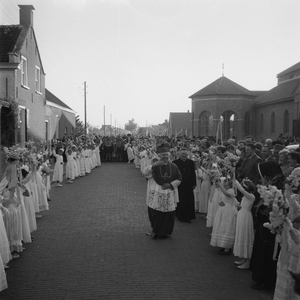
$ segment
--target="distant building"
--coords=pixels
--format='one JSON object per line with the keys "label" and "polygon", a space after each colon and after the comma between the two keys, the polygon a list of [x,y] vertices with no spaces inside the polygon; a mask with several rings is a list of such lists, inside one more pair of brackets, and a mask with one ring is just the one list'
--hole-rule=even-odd
{"label": "distant building", "polygon": [[[28,140],[40,140],[45,138],[45,113],[46,109],[45,90],[45,74],[41,59],[35,34],[33,27],[33,13],[34,7],[31,5],[19,5],[20,11],[20,25],[0,25],[0,32],[0,99],[4,102],[14,102],[18,108],[15,112],[17,119],[14,142],[22,144]],[[10,112],[5,108],[1,110],[1,119]]]}
{"label": "distant building", "polygon": [[189,111],[185,113],[181,112],[170,112],[169,121],[168,135],[171,136],[184,136],[182,135],[191,136],[192,134],[192,115]]}
{"label": "distant building", "polygon": [[207,136],[219,134],[225,140],[234,136],[241,139],[250,134],[257,139],[261,139],[271,138],[275,140],[280,134],[287,136],[300,136],[300,112],[299,108],[300,96],[300,62],[278,74],[278,85],[269,91],[250,91],[227,78],[223,76],[197,92],[190,96],[192,109],[193,136]]}
{"label": "distant building", "polygon": [[39,142],[43,140],[49,141],[53,138],[60,138],[73,133],[75,126],[75,112],[63,102],[51,93],[45,87],[45,73],[33,26],[33,13],[34,7],[31,5],[19,5],[20,10],[19,14],[20,20],[20,24],[16,25],[0,25],[0,136],[0,160],[1,166],[0,171],[3,170],[4,163],[3,147],[15,144],[19,144],[23,146],[27,141],[32,141]]}
{"label": "distant building", "polygon": [[76,113],[71,108],[49,91],[46,88],[46,117],[45,115],[46,140],[57,139],[67,135],[72,135],[75,133],[76,121],[75,122]]}

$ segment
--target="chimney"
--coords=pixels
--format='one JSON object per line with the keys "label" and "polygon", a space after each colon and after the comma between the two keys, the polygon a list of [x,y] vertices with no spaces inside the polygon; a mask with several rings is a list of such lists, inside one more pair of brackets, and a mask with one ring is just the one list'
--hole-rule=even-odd
{"label": "chimney", "polygon": [[33,10],[35,10],[33,6],[31,5],[18,5],[20,9],[20,25],[25,26],[23,27],[28,27],[32,26],[33,28]]}

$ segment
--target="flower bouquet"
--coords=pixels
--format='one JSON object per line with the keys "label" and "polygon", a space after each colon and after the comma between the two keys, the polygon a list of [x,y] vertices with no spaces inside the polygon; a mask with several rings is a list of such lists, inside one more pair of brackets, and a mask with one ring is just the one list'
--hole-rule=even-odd
{"label": "flower bouquet", "polygon": [[206,173],[210,178],[211,182],[215,183],[221,180],[221,178],[220,180],[221,175],[220,171],[216,168],[212,168],[214,169],[210,169],[205,171]]}
{"label": "flower bouquet", "polygon": [[224,162],[225,168],[232,170],[234,170],[236,165],[240,158],[240,157],[233,154],[232,153],[228,153],[228,155],[224,158]]}
{"label": "flower bouquet", "polygon": [[43,164],[42,167],[41,172],[42,170],[42,174],[46,175],[50,175],[51,171],[50,167],[46,165]]}
{"label": "flower bouquet", "polygon": [[270,223],[264,223],[263,226],[269,229],[272,233],[276,234],[280,234],[282,230],[283,226],[288,214],[288,209],[289,205],[287,200],[284,197],[281,190],[280,190],[275,186],[269,185],[265,186],[261,185],[257,185],[258,189],[257,190],[263,200],[263,205],[269,208],[269,217]]}
{"label": "flower bouquet", "polygon": [[300,192],[300,167],[298,167],[294,169],[290,175],[286,178],[286,182],[288,183],[291,188],[292,192],[296,194]]}

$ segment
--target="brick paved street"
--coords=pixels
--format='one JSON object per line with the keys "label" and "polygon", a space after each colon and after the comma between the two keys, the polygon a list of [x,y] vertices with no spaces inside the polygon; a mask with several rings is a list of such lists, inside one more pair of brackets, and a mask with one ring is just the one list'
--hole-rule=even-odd
{"label": "brick paved street", "polygon": [[43,213],[43,217],[38,220],[38,230],[34,234],[34,243],[25,245],[25,250],[19,258],[10,262],[7,277],[9,288],[0,294],[0,299],[57,299],[207,299],[240,300],[261,299],[272,299],[272,292],[251,290],[251,273],[246,270],[239,270],[233,265],[234,256],[221,256],[217,254],[217,249],[209,246],[210,230],[205,227],[205,221],[197,215],[197,219],[190,224],[176,222],[172,237],[165,240],[153,240],[144,234],[150,230],[145,203],[146,181],[133,164],[119,163],[104,163],[100,168],[94,169],[90,175],[76,180],[74,184],[65,184],[60,188],[52,188],[51,195],[50,210]]}

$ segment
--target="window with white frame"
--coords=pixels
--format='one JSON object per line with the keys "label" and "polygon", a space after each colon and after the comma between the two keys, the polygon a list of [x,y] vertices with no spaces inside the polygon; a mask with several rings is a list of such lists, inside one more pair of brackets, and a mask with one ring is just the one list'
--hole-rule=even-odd
{"label": "window with white frame", "polygon": [[40,68],[36,66],[35,69],[35,74],[36,92],[39,92],[40,94],[41,90],[41,77]]}
{"label": "window with white frame", "polygon": [[24,86],[28,87],[28,69],[27,60],[23,55],[21,58],[21,85]]}

